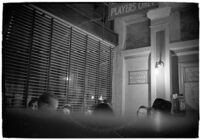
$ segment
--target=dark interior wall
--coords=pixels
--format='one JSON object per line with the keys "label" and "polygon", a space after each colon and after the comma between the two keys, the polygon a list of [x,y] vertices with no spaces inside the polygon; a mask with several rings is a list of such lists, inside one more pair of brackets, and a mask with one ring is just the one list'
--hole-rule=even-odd
{"label": "dark interior wall", "polygon": [[[36,6],[46,11],[47,11],[56,16],[71,23],[76,26],[81,28],[99,37],[104,39],[109,42],[116,45],[117,43],[118,45],[118,36],[113,30],[113,21],[108,21],[105,19],[106,20],[104,25],[101,23],[103,22],[102,17],[103,15],[98,14],[98,12],[101,12],[97,9],[101,9],[106,7],[99,8],[97,3],[32,3]],[[101,3],[98,4],[101,5]],[[105,15],[104,15],[105,17],[107,16]]]}
{"label": "dark interior wall", "polygon": [[[112,30],[114,29],[113,24],[114,26],[113,22],[115,21],[111,20],[112,21],[108,20],[107,21],[108,15],[108,8],[105,4],[101,3],[83,3],[85,4],[81,3],[74,3],[70,4],[66,4],[66,6],[77,9],[81,10],[78,12],[84,12],[80,14],[82,14],[90,18],[92,18],[91,22],[92,21],[94,21],[98,23],[98,24],[102,24],[102,23],[104,19],[104,23],[105,28],[111,29]],[[103,16],[105,18],[103,19],[102,18]],[[87,24],[86,22],[85,24]]]}
{"label": "dark interior wall", "polygon": [[172,90],[173,94],[175,92],[179,92],[179,85],[178,70],[178,64],[181,63],[199,63],[199,56],[198,54],[192,55],[178,56],[173,52],[171,52],[173,56],[171,58],[172,75]]}
{"label": "dark interior wall", "polygon": [[182,9],[180,12],[180,17],[181,33],[181,41],[196,39],[200,38],[199,37],[199,13],[198,4],[189,4],[191,5],[187,8]]}
{"label": "dark interior wall", "polygon": [[192,54],[194,55],[182,56],[178,57],[178,63],[186,63],[197,62],[195,63],[199,62],[199,58],[197,53],[196,55]]}
{"label": "dark interior wall", "polygon": [[176,42],[189,40],[198,39],[199,37],[199,13],[198,4],[194,3],[182,3],[177,7],[173,6],[177,4],[173,4],[172,11],[170,18],[173,18],[171,19],[170,32],[170,42]]}
{"label": "dark interior wall", "polygon": [[171,61],[172,75],[171,74],[172,78],[172,93],[178,92],[179,90],[178,75],[178,56],[176,56],[174,52],[171,52],[173,56],[171,57]]}
{"label": "dark interior wall", "polygon": [[126,27],[127,32],[126,45],[126,49],[134,49],[144,47],[150,46],[150,30],[149,25],[150,27],[150,22],[147,18],[145,21],[137,23],[131,24]]}
{"label": "dark interior wall", "polygon": [[[3,15],[5,15],[7,16],[3,16],[3,35],[8,31],[6,30],[8,27],[9,23],[9,19],[12,13],[12,11],[13,5],[5,4],[3,6]],[[4,35],[3,37],[5,37]]]}
{"label": "dark interior wall", "polygon": [[170,4],[171,8],[170,21],[169,25],[170,31],[170,42],[177,42],[189,40],[198,39],[199,37],[199,13],[198,4],[196,3],[172,3]]}

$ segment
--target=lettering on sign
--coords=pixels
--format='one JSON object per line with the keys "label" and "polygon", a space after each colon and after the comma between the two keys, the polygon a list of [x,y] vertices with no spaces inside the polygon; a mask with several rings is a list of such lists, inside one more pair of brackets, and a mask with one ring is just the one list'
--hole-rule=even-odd
{"label": "lettering on sign", "polygon": [[111,20],[112,20],[116,17],[123,16],[130,14],[135,13],[140,11],[149,9],[154,8],[158,6],[158,3],[152,2],[137,2],[133,3],[125,3],[115,4],[111,4],[109,7],[108,19]]}
{"label": "lettering on sign", "polygon": [[129,73],[128,81],[129,79],[128,83],[129,85],[136,84],[147,84],[148,82],[148,70],[144,70],[140,71],[131,71],[127,72]]}

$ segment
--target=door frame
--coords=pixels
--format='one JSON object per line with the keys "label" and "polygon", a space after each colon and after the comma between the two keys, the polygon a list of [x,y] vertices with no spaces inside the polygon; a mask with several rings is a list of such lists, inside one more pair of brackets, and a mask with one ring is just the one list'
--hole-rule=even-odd
{"label": "door frame", "polygon": [[[123,76],[122,81],[122,107],[121,105],[122,109],[121,107],[122,112],[122,116],[126,115],[125,114],[125,96],[126,92],[125,94],[126,90],[125,92],[126,82],[126,62],[125,62],[128,56],[129,57],[135,58],[140,57],[145,57],[150,55],[150,53],[151,47],[149,46],[141,48],[136,49],[128,50],[126,50],[122,51],[121,56],[122,54],[123,64],[123,69],[122,76],[123,74],[122,78]],[[147,91],[149,92],[148,95],[149,95],[148,99],[148,103],[149,105],[150,101],[152,94],[151,96],[151,91]],[[150,70],[151,68],[152,67],[147,68]],[[150,87],[150,84],[149,85]]]}
{"label": "door frame", "polygon": [[178,74],[179,79],[178,77],[179,81],[179,94],[183,95],[183,96],[185,100],[185,89],[184,91],[185,87],[184,85],[185,77],[185,73],[184,75],[185,69],[185,68],[190,67],[199,67],[198,63],[196,62],[197,63],[193,62],[191,63],[185,62],[187,63],[178,63],[178,72],[179,76]]}

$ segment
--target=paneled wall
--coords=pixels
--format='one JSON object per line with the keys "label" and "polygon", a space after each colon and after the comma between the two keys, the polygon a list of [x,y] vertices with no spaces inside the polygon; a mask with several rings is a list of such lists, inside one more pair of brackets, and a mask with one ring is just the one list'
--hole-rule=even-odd
{"label": "paneled wall", "polygon": [[[197,58],[199,49],[198,43],[199,33],[198,8],[198,4],[192,3],[160,3],[158,8],[147,10],[149,11],[145,13],[141,12],[134,13],[129,15],[115,18],[115,30],[119,35],[119,43],[118,48],[115,49],[116,52],[114,57],[113,74],[113,104],[114,108],[117,110],[118,114],[123,114],[125,109],[124,105],[130,103],[130,106],[126,106],[130,109],[136,107],[131,104],[133,103],[138,96],[138,91],[139,91],[146,90],[142,93],[150,96],[148,105],[151,106],[156,98],[162,98],[171,101],[173,92],[177,91],[179,83],[178,80],[178,63],[187,63],[192,61],[199,62]],[[130,88],[129,92],[133,95],[128,102],[123,98],[127,90],[127,84],[123,81],[125,81],[127,77],[126,70],[126,61],[125,56],[141,55],[142,54],[149,53],[150,58],[143,61],[140,65],[141,67],[145,65],[149,60],[150,64],[149,68],[150,74],[149,90],[144,89],[147,87],[142,86],[141,89],[133,90]],[[164,64],[159,70],[155,67],[157,62],[161,59]],[[176,51],[183,51],[180,56],[176,57],[177,53]],[[145,100],[142,100],[148,96],[142,99],[141,105],[147,105]],[[139,60],[130,64],[131,66],[135,66]]]}

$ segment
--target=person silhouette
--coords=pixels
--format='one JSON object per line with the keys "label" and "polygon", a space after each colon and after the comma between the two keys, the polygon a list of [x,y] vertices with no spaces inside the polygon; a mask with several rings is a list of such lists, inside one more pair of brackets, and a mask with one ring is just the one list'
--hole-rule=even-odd
{"label": "person silhouette", "polygon": [[39,97],[38,104],[38,110],[43,111],[56,111],[58,107],[58,105],[59,103],[57,98],[56,95],[55,95],[52,93],[45,93]]}
{"label": "person silhouette", "polygon": [[113,116],[114,114],[112,109],[108,103],[103,103],[105,102],[101,103],[100,103],[95,106],[93,113],[95,115],[101,115],[99,116],[106,115]]}
{"label": "person silhouette", "polygon": [[65,104],[62,109],[63,113],[66,115],[70,115],[72,110],[72,109],[71,105],[67,104]]}
{"label": "person silhouette", "polygon": [[28,108],[30,108],[32,110],[37,110],[38,108],[38,100],[34,98],[33,99],[32,98],[28,104]]}

